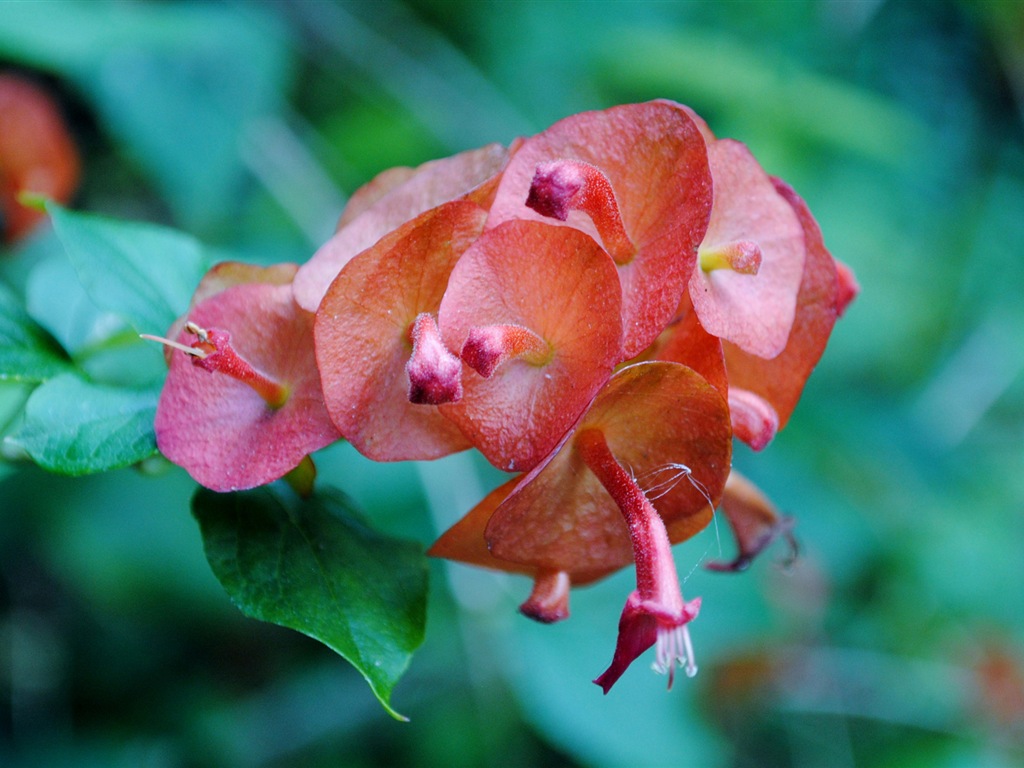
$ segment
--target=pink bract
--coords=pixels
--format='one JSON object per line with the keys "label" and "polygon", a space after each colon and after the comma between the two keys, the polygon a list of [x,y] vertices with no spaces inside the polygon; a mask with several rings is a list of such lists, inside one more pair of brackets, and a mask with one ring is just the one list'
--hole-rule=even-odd
{"label": "pink bract", "polygon": [[[158,448],[167,458],[185,468],[196,481],[212,490],[224,492],[251,488],[277,480],[297,466],[309,454],[339,439],[324,406],[312,342],[313,315],[302,310],[294,301],[290,284],[245,283],[231,286],[202,301],[192,308],[187,318],[201,328],[226,332],[235,351],[258,371],[288,388],[287,400],[278,408],[271,407],[250,385],[224,374],[201,369],[186,353],[176,352],[171,356],[169,373],[158,404],[155,425]],[[192,341],[189,334],[182,330],[176,340],[186,345]]]}
{"label": "pink bract", "polygon": [[714,202],[708,227],[699,251],[699,262],[706,266],[716,254],[745,252],[754,245],[760,252],[760,263],[755,275],[732,268],[694,269],[688,292],[701,323],[708,332],[734,344],[750,354],[770,359],[783,350],[792,328],[805,257],[802,228],[792,208],[776,190],[773,183],[744,145],[728,139],[719,139],[707,144],[714,186]]}

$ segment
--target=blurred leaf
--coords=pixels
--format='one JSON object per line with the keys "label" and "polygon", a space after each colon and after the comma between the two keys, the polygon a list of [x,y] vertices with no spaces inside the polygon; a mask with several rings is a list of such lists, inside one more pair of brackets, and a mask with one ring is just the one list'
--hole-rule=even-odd
{"label": "blurred leaf", "polygon": [[0,25],[0,54],[15,61],[55,72],[75,82],[92,103],[103,122],[159,184],[179,215],[192,227],[229,219],[244,171],[239,151],[249,120],[279,110],[288,79],[289,55],[282,35],[254,7],[213,3],[130,3],[102,2],[47,2],[44,13],[36,3],[5,3]]}
{"label": "blurred leaf", "polygon": [[757,52],[738,38],[689,32],[663,33],[637,27],[615,30],[613,41],[603,51],[604,70],[611,81],[650,90],[669,97],[685,94],[685,99],[730,114],[742,114],[768,128],[773,140],[781,142],[790,136],[797,143],[808,139],[895,165],[905,164],[906,154],[924,140],[925,130],[909,111],[883,97],[847,83],[806,70],[797,61],[787,62]]}
{"label": "blurred leaf", "polygon": [[31,382],[43,381],[67,370],[71,366],[63,351],[28,315],[16,296],[4,285],[0,283],[0,380],[8,379]]}
{"label": "blurred leaf", "polygon": [[34,391],[26,404],[24,422],[6,439],[22,448],[41,466],[51,471],[71,475],[81,475],[128,466],[152,455],[156,448],[153,428],[158,392],[154,390],[138,390],[91,383],[71,372],[46,381]]}
{"label": "blurred leaf", "polygon": [[193,499],[193,511],[200,525],[210,566],[234,602],[247,616],[291,628],[322,642],[351,662],[363,675],[389,714],[404,720],[390,705],[391,692],[423,638],[426,614],[427,565],[421,548],[416,544],[380,535],[355,517],[349,501],[338,492],[323,492],[288,509],[269,489],[222,495],[201,488]]}
{"label": "blurred leaf", "polygon": [[121,221],[70,211],[50,202],[47,207],[52,217],[55,230],[87,292],[98,308],[115,313],[141,332],[163,333],[187,307],[196,286],[208,267],[209,259],[196,240],[180,232],[151,224]]}

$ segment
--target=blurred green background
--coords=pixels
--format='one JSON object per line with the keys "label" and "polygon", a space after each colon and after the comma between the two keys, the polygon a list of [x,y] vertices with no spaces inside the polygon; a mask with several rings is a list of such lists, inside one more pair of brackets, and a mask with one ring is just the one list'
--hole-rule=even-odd
{"label": "blurred green background", "polygon": [[[489,2],[485,0],[328,2],[6,2],[0,3],[0,66],[29,74],[58,97],[84,159],[77,209],[174,225],[213,245],[261,262],[302,261],[329,235],[346,196],[378,171],[532,133],[573,112],[663,96],[689,104],[721,135],[746,141],[768,171],[789,181],[808,202],[833,253],[854,268],[864,292],[840,323],[789,427],[760,456],[738,449],[735,463],[796,518],[802,558],[785,570],[774,548],[742,576],[707,573],[700,562],[733,553],[724,522],[675,550],[686,595],[705,598],[692,631],[701,673],[670,691],[640,660],[606,698],[591,681],[610,661],[619,613],[634,580],[629,571],[574,594],[570,621],[542,627],[514,613],[530,586],[524,579],[434,562],[427,639],[392,701],[412,722],[391,721],[354,670],[311,639],[241,617],[210,574],[188,505],[193,483],[177,468],[150,478],[133,469],[79,480],[52,476],[24,463],[0,463],[0,764],[19,766],[840,766],[1011,766],[1024,764],[1024,8],[1021,2],[915,2],[839,0],[774,2]],[[337,445],[318,458],[321,477],[351,494],[383,530],[429,542],[495,484],[497,474],[468,454],[425,465],[376,465]],[[44,232],[0,257],[4,279],[18,286],[29,266],[59,246]],[[10,409],[26,392],[4,383],[0,406]]]}

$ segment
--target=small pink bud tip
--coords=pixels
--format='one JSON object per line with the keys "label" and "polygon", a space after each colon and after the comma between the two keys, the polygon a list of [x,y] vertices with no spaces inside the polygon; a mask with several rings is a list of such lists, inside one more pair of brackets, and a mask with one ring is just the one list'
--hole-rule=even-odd
{"label": "small pink bud tip", "polygon": [[521,358],[530,363],[543,364],[550,357],[550,347],[544,340],[531,330],[522,326],[510,324],[492,326],[474,327],[470,331],[461,353],[462,360],[485,378],[489,378],[501,363],[511,358]]}
{"label": "small pink bud tip", "polygon": [[835,262],[837,271],[838,287],[836,299],[836,308],[837,316],[841,317],[850,303],[856,298],[860,291],[860,286],[851,268],[844,263],[837,260]]}
{"label": "small pink bud tip", "polygon": [[701,269],[705,272],[709,272],[720,269],[727,269],[741,274],[756,275],[760,268],[762,261],[762,251],[757,243],[749,240],[741,240],[706,248],[701,248],[699,252],[699,261]]}
{"label": "small pink bud tip", "polygon": [[731,386],[728,395],[728,402],[734,435],[756,451],[764,449],[773,439],[779,428],[779,417],[774,407],[763,398],[751,391]]}
{"label": "small pink bud tip", "polygon": [[538,164],[528,195],[526,205],[541,215],[563,221],[567,219],[570,211],[575,207],[574,199],[586,182],[580,166],[586,164],[556,161]]}
{"label": "small pink bud tip", "polygon": [[569,574],[563,571],[546,571],[542,570],[536,575],[533,589],[528,599],[520,605],[519,609],[522,614],[541,623],[552,623],[566,619],[569,615],[569,596],[571,584]]}
{"label": "small pink bud tip", "polygon": [[462,396],[461,372],[462,362],[445,347],[435,320],[429,313],[421,313],[415,320],[411,333],[413,348],[412,354],[406,366],[406,371],[410,380],[409,401],[416,404],[437,405],[457,402]]}
{"label": "small pink bud tip", "polygon": [[617,200],[610,181],[600,169],[586,162],[569,160],[559,160],[538,164],[527,198],[526,205],[541,215],[565,221],[572,210],[579,210],[590,217],[601,238],[605,249],[619,266],[627,264],[636,256],[637,250],[626,231]]}

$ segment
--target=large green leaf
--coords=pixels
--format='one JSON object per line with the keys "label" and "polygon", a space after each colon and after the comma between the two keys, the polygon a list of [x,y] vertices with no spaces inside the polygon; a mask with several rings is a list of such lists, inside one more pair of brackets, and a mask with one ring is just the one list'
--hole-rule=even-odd
{"label": "large green leaf", "polygon": [[349,501],[337,491],[324,491],[289,508],[266,487],[242,493],[220,494],[200,488],[193,500],[193,511],[200,525],[211,569],[235,603],[247,616],[291,628],[317,639],[347,659],[362,673],[377,697],[391,715],[404,720],[390,705],[391,692],[423,638],[426,613],[427,565],[420,545],[378,534],[354,515]]}
{"label": "large green leaf", "polygon": [[23,423],[6,439],[23,448],[39,465],[49,470],[70,475],[81,475],[132,465],[153,454],[156,448],[153,428],[158,392],[153,389],[139,390],[92,383],[73,373],[66,373],[43,383],[31,395],[26,405]]}
{"label": "large green leaf", "polygon": [[56,232],[89,296],[98,308],[115,313],[141,332],[162,334],[187,307],[193,291],[209,265],[209,258],[198,241],[181,232],[151,224],[115,220],[71,211],[53,203],[46,203]]}
{"label": "large green leaf", "polygon": [[69,369],[70,364],[66,355],[49,335],[31,319],[14,293],[0,283],[0,380],[9,379],[19,381],[34,382],[43,381]]}

